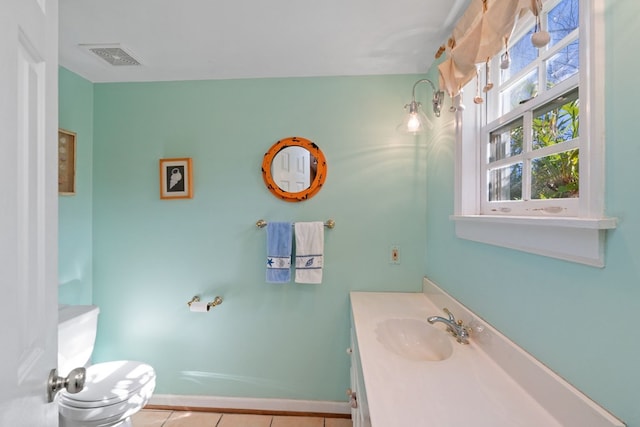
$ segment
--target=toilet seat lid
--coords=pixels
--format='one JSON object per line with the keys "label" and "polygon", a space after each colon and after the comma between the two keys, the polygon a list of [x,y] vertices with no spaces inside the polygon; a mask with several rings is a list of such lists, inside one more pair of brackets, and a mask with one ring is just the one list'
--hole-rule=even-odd
{"label": "toilet seat lid", "polygon": [[132,361],[115,361],[96,364],[87,368],[85,384],[83,390],[73,395],[63,390],[60,394],[60,404],[81,408],[103,407],[125,401],[150,382],[155,380],[155,372],[151,366],[140,362]]}

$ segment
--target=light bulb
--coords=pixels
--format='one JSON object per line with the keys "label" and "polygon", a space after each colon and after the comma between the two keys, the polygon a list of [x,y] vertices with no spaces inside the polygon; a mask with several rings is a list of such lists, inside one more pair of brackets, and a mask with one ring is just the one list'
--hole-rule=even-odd
{"label": "light bulb", "polygon": [[410,132],[415,132],[419,130],[421,126],[420,120],[417,116],[417,114],[413,113],[412,115],[411,113],[407,124],[407,130]]}
{"label": "light bulb", "polygon": [[397,127],[398,131],[405,133],[416,134],[424,132],[427,129],[432,129],[433,125],[424,113],[419,107],[421,104],[414,100],[404,108],[410,110],[404,118],[403,122]]}

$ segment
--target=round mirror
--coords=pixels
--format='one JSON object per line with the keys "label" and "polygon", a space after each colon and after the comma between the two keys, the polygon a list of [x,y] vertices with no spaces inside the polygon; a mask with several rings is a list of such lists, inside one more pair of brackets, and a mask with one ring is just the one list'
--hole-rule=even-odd
{"label": "round mirror", "polygon": [[269,191],[280,199],[291,202],[297,202],[309,199],[319,191],[325,181],[327,165],[324,155],[316,144],[302,137],[293,137],[283,139],[275,143],[264,156],[262,167],[263,178]]}

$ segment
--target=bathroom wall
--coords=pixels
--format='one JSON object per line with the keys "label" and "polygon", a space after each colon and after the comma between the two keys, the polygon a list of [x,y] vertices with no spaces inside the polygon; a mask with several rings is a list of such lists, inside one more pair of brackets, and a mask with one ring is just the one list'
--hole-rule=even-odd
{"label": "bathroom wall", "polygon": [[600,269],[458,239],[454,235],[454,224],[448,217],[453,211],[454,165],[452,116],[447,113],[438,123],[436,145],[427,161],[427,275],[448,291],[566,379],[633,427],[640,427],[640,408],[638,404],[640,372],[637,368],[640,352],[637,327],[640,310],[640,205],[634,175],[640,160],[636,112],[640,93],[636,75],[640,59],[632,53],[638,50],[638,42],[640,3],[629,1],[606,2],[606,75],[595,78],[605,78],[606,90],[606,128],[606,215],[619,218],[619,226],[607,235],[606,268]]}
{"label": "bathroom wall", "polygon": [[[400,136],[394,129],[400,122],[414,82],[423,76],[398,76],[313,78],[109,84],[94,84],[93,245],[93,301],[102,308],[94,361],[135,358],[152,364],[158,372],[157,393],[343,401],[349,378],[347,353],[349,324],[348,292],[352,290],[419,291],[425,270],[426,230],[426,139]],[[307,221],[335,219],[337,226],[325,232],[325,267],[322,285],[265,283],[266,230],[256,228],[255,222],[262,218],[268,221]],[[299,135],[316,142],[327,157],[328,175],[323,189],[312,199],[298,204],[277,200],[264,186],[260,168],[264,153],[279,139]],[[173,157],[193,157],[195,194],[193,200],[159,200],[158,159]],[[208,313],[189,313],[186,302],[196,294],[209,301],[219,294],[225,302]],[[390,265],[390,245],[400,246],[400,265]],[[427,85],[418,93],[428,100]]]}
{"label": "bathroom wall", "polygon": [[92,215],[93,127],[93,84],[60,66],[59,71],[59,127],[76,133],[76,195],[59,196],[59,302],[65,304],[87,304],[92,302]]}
{"label": "bathroom wall", "polygon": [[[637,339],[637,315],[640,311],[640,208],[632,175],[640,155],[634,124],[639,85],[633,84],[640,59],[629,53],[638,42],[640,3],[619,0],[606,3],[606,61],[607,215],[619,218],[618,228],[608,233],[606,268],[599,269],[458,239],[449,216],[453,210],[453,119],[445,110],[429,142],[398,137],[394,132],[416,76],[252,80],[139,84],[91,84],[61,68],[60,73],[60,126],[78,132],[79,172],[77,196],[60,198],[60,301],[70,303],[96,302],[102,310],[96,361],[119,358],[141,359],[153,364],[158,370],[158,393],[342,400],[348,381],[347,341],[349,289],[417,291],[424,273],[539,359],[633,427],[640,427],[638,397],[640,345]],[[323,285],[266,285],[263,267],[266,232],[255,228],[255,220],[321,220],[331,217],[337,221],[336,229],[326,232],[326,267]],[[325,188],[313,199],[299,205],[277,201],[263,187],[259,166],[263,154],[276,139],[298,134],[316,141],[328,157],[329,172]],[[195,171],[195,199],[183,201],[158,200],[158,158],[193,156]],[[185,302],[194,294],[225,297],[225,302],[208,314],[189,314]],[[391,243],[401,247],[401,265],[387,263]],[[426,103],[429,95],[419,86],[418,96]]]}

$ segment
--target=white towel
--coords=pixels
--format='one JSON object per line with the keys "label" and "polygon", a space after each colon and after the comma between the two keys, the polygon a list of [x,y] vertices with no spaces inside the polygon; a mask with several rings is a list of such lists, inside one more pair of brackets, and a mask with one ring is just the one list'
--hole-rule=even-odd
{"label": "white towel", "polygon": [[302,283],[320,284],[322,280],[323,257],[324,247],[324,222],[310,222],[302,223],[296,222],[295,227],[296,255],[296,260],[295,283]]}

